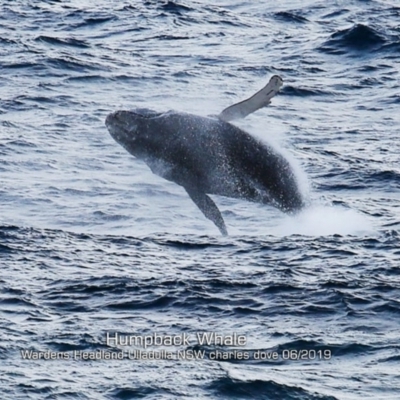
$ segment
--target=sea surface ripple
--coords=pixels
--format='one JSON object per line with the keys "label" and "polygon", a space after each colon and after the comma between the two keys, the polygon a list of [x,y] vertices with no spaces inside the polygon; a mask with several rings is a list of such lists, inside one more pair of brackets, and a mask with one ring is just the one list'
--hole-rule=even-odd
{"label": "sea surface ripple", "polygon": [[[0,399],[232,399],[310,400],[399,399],[400,388],[400,134],[399,91],[400,3],[394,0],[300,1],[260,2],[245,0],[150,1],[5,0],[0,3],[0,264]],[[218,114],[222,109],[257,92],[274,73],[283,77],[284,86],[272,104],[237,124],[278,149],[291,161],[308,201],[308,208],[296,217],[287,217],[271,207],[215,196],[231,234],[224,238],[200,212],[181,187],[154,175],[146,165],[131,156],[110,137],[103,122],[109,112],[143,106],[160,111],[174,109],[206,116]],[[146,337],[154,335],[191,338],[189,344],[173,346],[116,346],[106,339],[111,335]],[[195,360],[129,358],[129,351],[153,353],[182,351],[203,355]],[[205,332],[244,336],[246,345],[198,342],[197,335]],[[73,357],[84,354],[102,354],[99,360]],[[106,359],[104,354],[121,355],[124,359]],[[258,356],[277,353],[278,359]],[[248,358],[238,358],[237,352],[247,353]],[[42,352],[42,359],[28,357]],[[54,353],[59,359],[43,359]]]}

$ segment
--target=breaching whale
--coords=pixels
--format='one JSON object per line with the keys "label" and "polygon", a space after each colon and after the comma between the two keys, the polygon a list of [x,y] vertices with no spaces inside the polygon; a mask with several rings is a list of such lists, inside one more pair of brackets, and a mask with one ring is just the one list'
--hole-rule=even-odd
{"label": "breaching whale", "polygon": [[223,235],[227,235],[227,230],[221,213],[209,194],[219,195],[272,205],[287,213],[292,213],[302,209],[304,202],[296,178],[288,161],[268,144],[262,142],[228,121],[243,118],[262,107],[267,106],[272,98],[279,90],[282,85],[282,79],[275,75],[264,88],[248,99],[224,109],[217,117],[204,117],[181,112],[171,111],[163,113],[141,108],[128,111],[120,110],[108,115],[105,123],[112,137],[130,153],[147,164],[154,173],[183,187],[194,202],[207,218],[213,221]]}

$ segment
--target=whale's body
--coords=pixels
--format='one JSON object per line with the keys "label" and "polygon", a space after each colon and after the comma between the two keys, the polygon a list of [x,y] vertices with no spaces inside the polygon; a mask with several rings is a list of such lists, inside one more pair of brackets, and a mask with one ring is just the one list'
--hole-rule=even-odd
{"label": "whale's body", "polygon": [[211,118],[173,111],[161,113],[145,109],[137,109],[129,111],[117,111],[107,116],[106,125],[112,137],[130,153],[147,164],[154,173],[185,188],[188,194],[205,215],[214,222],[223,234],[227,234],[224,221],[217,207],[208,194],[224,196],[272,205],[287,213],[295,212],[303,207],[303,199],[296,178],[288,161],[268,144],[262,142],[236,126],[219,118]]}

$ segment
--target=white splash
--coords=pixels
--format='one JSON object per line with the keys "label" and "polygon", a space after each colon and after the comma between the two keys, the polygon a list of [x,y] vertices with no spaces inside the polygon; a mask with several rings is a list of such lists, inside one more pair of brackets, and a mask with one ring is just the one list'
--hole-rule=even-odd
{"label": "white splash", "polygon": [[373,224],[366,216],[354,210],[345,208],[340,206],[333,206],[315,205],[307,208],[302,212],[295,216],[285,216],[280,224],[272,228],[272,234],[279,236],[285,236],[295,234],[310,236],[327,236],[336,234],[345,235],[361,235],[374,232]]}

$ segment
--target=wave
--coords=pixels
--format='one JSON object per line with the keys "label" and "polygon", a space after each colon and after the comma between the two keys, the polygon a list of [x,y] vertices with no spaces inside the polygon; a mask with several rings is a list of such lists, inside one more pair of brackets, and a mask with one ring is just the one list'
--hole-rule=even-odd
{"label": "wave", "polygon": [[[165,11],[175,14],[179,14],[178,15],[182,12],[186,12],[191,11],[193,10],[189,7],[185,5],[172,1],[167,1],[167,2],[161,5],[160,8]],[[151,5],[151,1],[146,3],[150,3]]]}
{"label": "wave", "polygon": [[309,22],[306,18],[296,14],[292,12],[284,11],[279,11],[281,12],[276,12],[275,15],[276,19],[281,20],[285,22],[288,22],[293,23],[291,22],[298,23],[305,23]]}
{"label": "wave", "polygon": [[49,44],[63,46],[70,46],[80,48],[86,48],[90,47],[90,44],[86,41],[73,38],[60,38],[42,35],[41,35],[37,37],[36,36],[35,41],[48,43]]}
{"label": "wave", "polygon": [[213,391],[218,396],[226,396],[238,398],[261,398],[267,400],[278,400],[282,399],[289,400],[337,400],[335,397],[322,395],[316,393],[312,393],[300,387],[295,387],[279,383],[269,380],[262,380],[258,379],[245,381],[236,379],[229,377],[223,377],[216,380],[209,385],[209,389]]}
{"label": "wave", "polygon": [[332,54],[344,54],[350,51],[369,51],[381,48],[387,41],[384,35],[368,25],[358,24],[349,28],[335,32],[331,36],[320,48],[321,51]]}

